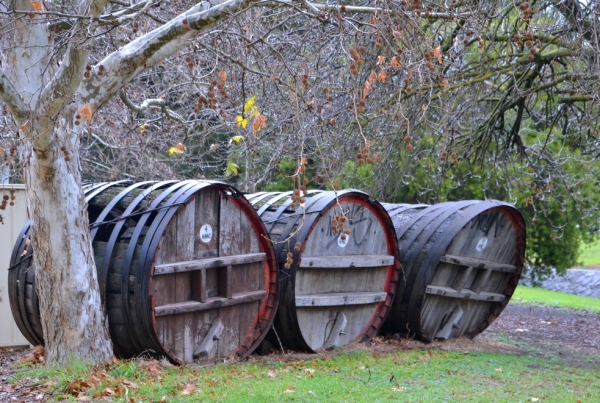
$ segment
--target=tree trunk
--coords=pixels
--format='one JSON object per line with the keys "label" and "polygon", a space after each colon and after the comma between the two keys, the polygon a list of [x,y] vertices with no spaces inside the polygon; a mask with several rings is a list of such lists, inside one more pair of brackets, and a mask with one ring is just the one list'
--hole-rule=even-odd
{"label": "tree trunk", "polygon": [[[108,361],[113,353],[106,318],[103,311],[98,285],[89,228],[87,209],[82,189],[78,155],[79,141],[67,119],[61,119],[55,128],[51,122],[38,121],[37,130],[54,130],[54,140],[46,150],[37,150],[30,144],[25,145],[29,163],[24,171],[28,193],[28,205],[32,227],[32,245],[34,249],[34,265],[36,272],[36,283],[48,362],[64,363],[70,359],[75,350],[79,357],[93,362]],[[61,116],[75,115],[68,106]]]}

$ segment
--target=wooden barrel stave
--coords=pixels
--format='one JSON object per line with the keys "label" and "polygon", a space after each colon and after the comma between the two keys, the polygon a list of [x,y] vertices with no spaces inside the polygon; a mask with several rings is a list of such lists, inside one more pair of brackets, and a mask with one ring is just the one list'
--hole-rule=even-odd
{"label": "wooden barrel stave", "polygon": [[[343,191],[336,195],[332,192],[322,192],[305,196],[304,215],[300,214],[302,209],[292,211],[290,193],[273,193],[271,198],[260,195],[259,199],[250,194],[249,199],[259,211],[272,239],[278,242],[275,247],[281,269],[281,298],[275,326],[279,337],[288,348],[312,351],[333,345],[342,345],[354,340],[371,338],[375,333],[392,300],[397,278],[397,263],[394,254],[389,252],[396,249],[395,237],[388,237],[387,226],[392,225],[377,215],[378,210],[363,192]],[[356,219],[352,222],[353,232],[344,248],[338,246],[338,237],[331,231],[331,220],[339,211],[339,205],[347,210],[346,215]],[[293,264],[289,270],[283,268],[290,247],[293,255]],[[301,243],[301,252],[294,251],[295,242]],[[358,225],[363,222],[376,223],[371,227]],[[343,331],[338,335],[337,329],[344,323]],[[382,256],[387,258],[377,263],[372,263]],[[361,242],[354,242],[354,235],[360,238]],[[391,244],[384,242],[387,238],[391,239]]]}
{"label": "wooden barrel stave", "polygon": [[[386,210],[391,211],[401,250],[401,263],[408,273],[405,286],[399,288],[398,297],[383,330],[414,334],[426,342],[435,338],[444,339],[463,335],[474,336],[484,330],[503,309],[513,292],[522,268],[525,241],[524,222],[518,211],[508,204],[494,201],[472,202],[451,202],[425,208],[420,206],[408,210],[404,204],[400,210],[398,205],[385,204]],[[429,217],[435,207],[437,217],[429,220],[426,226],[417,227],[414,216]],[[482,233],[486,236],[484,248],[477,252],[478,245],[482,246]],[[406,239],[410,236],[416,245],[407,247]],[[400,212],[403,217],[394,217],[394,211]],[[420,232],[419,236],[414,238],[414,232]],[[494,235],[488,242],[488,234]],[[484,250],[485,260],[476,258],[483,256]],[[414,227],[405,224],[410,221]]]}
{"label": "wooden barrel stave", "polygon": [[[109,221],[95,228],[96,236],[109,241],[94,241],[94,255],[98,268],[103,268],[103,287],[111,334],[116,352],[125,357],[146,353],[153,356],[167,356],[173,363],[194,362],[194,351],[217,321],[223,329],[214,347],[198,358],[206,359],[233,354],[244,356],[252,352],[270,328],[277,303],[278,292],[277,271],[271,245],[264,237],[265,231],[254,210],[236,190],[224,184],[205,181],[187,181],[176,183],[168,181],[150,187],[151,183],[132,185],[118,192],[104,208],[96,209],[94,215],[96,219]],[[211,216],[214,242],[203,242],[198,235],[201,227],[205,223],[203,212],[209,209],[213,208]],[[199,261],[203,264],[212,260],[212,268],[179,272],[164,267]],[[198,294],[200,272],[205,273],[208,280],[201,287],[208,290],[208,301],[200,304]],[[125,215],[139,208],[138,204],[145,204],[145,212],[114,221],[115,216]],[[94,189],[98,195],[109,186],[88,186],[87,191]],[[219,269],[221,259],[232,263],[224,269]],[[187,311],[179,312],[181,306],[187,306]],[[152,196],[149,204],[145,196]],[[129,205],[124,205],[122,200],[128,200]],[[195,308],[189,311],[189,306],[195,304]],[[225,271],[227,282],[223,284]],[[160,275],[153,276],[156,269]]]}

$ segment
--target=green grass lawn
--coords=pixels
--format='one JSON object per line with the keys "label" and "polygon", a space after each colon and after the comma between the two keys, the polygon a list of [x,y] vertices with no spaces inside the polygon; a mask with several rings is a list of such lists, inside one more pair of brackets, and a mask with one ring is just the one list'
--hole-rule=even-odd
{"label": "green grass lawn", "polygon": [[546,290],[539,288],[535,288],[519,285],[516,289],[510,303],[524,303],[544,305],[553,307],[586,310],[593,312],[600,313],[600,298],[582,297],[570,294]]}
{"label": "green grass lawn", "polygon": [[597,401],[597,393],[600,389],[600,370],[587,369],[565,366],[559,361],[506,354],[449,352],[437,350],[401,350],[381,356],[368,351],[361,351],[304,361],[239,363],[200,367],[160,367],[156,364],[133,360],[116,365],[94,369],[79,365],[54,370],[40,369],[27,371],[27,376],[42,384],[53,384],[54,400],[78,401],[105,397],[124,402],[190,402],[207,401],[230,402],[509,402],[554,402]]}
{"label": "green grass lawn", "polygon": [[586,244],[582,245],[580,253],[580,260],[585,267],[600,267],[600,240],[599,240],[591,244]]}
{"label": "green grass lawn", "polygon": [[[540,358],[532,351],[532,355],[520,355],[479,352],[475,353],[455,352],[427,349],[386,348],[383,354],[376,349],[344,353],[338,350],[312,359],[290,361],[290,357],[272,355],[265,359],[254,357],[249,362],[200,366],[175,367],[158,361],[129,360],[110,365],[93,367],[77,363],[54,369],[43,367],[24,367],[10,382],[29,383],[43,386],[46,401],[184,402],[390,402],[596,402],[600,388],[600,368],[583,364],[579,367],[562,360],[560,356]],[[600,313],[600,299],[586,298],[519,285],[510,303],[549,305],[562,308],[583,309]]]}

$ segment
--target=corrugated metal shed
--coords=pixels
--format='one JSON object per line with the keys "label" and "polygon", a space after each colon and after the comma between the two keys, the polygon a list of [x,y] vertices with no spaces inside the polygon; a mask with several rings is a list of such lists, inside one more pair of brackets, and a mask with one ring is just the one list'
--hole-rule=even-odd
{"label": "corrugated metal shed", "polygon": [[28,219],[27,212],[25,186],[12,184],[4,185],[0,184],[0,199],[5,195],[10,195],[9,190],[15,189],[15,202],[14,206],[7,205],[5,210],[0,210],[0,214],[3,220],[3,224],[0,224],[0,347],[21,346],[30,344],[21,333],[15,323],[11,312],[8,294],[8,268],[13,247],[20,232]]}

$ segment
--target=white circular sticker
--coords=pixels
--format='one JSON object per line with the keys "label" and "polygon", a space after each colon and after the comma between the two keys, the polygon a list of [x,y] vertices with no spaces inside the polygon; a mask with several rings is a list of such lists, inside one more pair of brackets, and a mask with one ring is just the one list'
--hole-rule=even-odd
{"label": "white circular sticker", "polygon": [[[338,245],[339,247],[344,248],[346,247],[349,241],[349,235],[345,234],[341,234],[339,238],[338,236]],[[345,239],[342,239],[342,236],[345,235]]]}
{"label": "white circular sticker", "polygon": [[488,241],[489,240],[485,237],[484,237],[480,239],[476,247],[477,251],[481,252],[482,251],[486,248]]}
{"label": "white circular sticker", "polygon": [[209,224],[205,224],[201,227],[199,236],[202,242],[207,243],[211,241],[213,234],[212,228]]}

